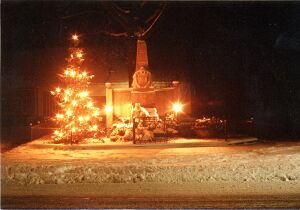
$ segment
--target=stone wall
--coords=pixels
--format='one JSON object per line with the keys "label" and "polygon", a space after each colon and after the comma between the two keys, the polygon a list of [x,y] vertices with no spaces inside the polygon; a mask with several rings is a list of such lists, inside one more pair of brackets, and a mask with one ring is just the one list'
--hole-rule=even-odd
{"label": "stone wall", "polygon": [[[135,103],[139,103],[143,106],[149,108],[157,108],[158,114],[162,116],[167,112],[172,110],[172,103],[176,101],[180,98],[179,94],[178,87],[173,87],[169,88],[162,88],[143,92],[139,91],[134,91],[130,88],[118,89],[112,89],[111,104],[113,107],[114,117],[126,117],[130,116],[131,106]],[[105,98],[108,100],[109,97]]]}
{"label": "stone wall", "polygon": [[113,89],[112,94],[112,98],[113,114],[117,117],[126,117],[130,116],[131,110],[131,106],[132,104],[131,99],[131,95],[132,89],[130,88],[125,88],[123,89]]}
{"label": "stone wall", "polygon": [[138,91],[123,85],[124,86],[119,86],[113,83],[105,83],[106,106],[112,106],[114,112],[106,113],[106,117],[107,127],[110,127],[114,119],[120,117],[131,117],[131,113],[132,105],[136,103],[140,103],[143,107],[150,108],[156,108],[159,115],[164,116],[168,112],[172,110],[172,104],[176,102],[180,102],[184,104],[184,114],[191,114],[190,101],[191,101],[190,94],[189,84],[174,82],[170,83],[164,82],[160,82],[158,86],[153,89],[145,90],[140,90]]}

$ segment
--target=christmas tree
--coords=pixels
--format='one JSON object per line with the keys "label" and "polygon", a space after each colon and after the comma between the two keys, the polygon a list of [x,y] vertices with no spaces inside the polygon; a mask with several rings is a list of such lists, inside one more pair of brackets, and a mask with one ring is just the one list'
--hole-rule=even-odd
{"label": "christmas tree", "polygon": [[88,88],[90,81],[93,77],[93,75],[89,75],[86,71],[82,70],[82,64],[84,60],[84,53],[82,48],[77,47],[79,42],[79,38],[76,34],[72,36],[73,47],[69,48],[70,56],[66,59],[68,63],[67,67],[62,74],[59,75],[62,84],[50,93],[55,96],[59,109],[56,115],[53,119],[56,123],[58,127],[53,133],[52,138],[55,143],[79,143],[82,139],[95,138],[99,134],[100,110],[94,106],[94,103],[89,95]]}

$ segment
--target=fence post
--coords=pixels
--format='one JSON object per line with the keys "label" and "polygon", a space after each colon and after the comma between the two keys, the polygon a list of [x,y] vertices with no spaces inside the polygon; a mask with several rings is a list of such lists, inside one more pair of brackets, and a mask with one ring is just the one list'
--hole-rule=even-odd
{"label": "fence post", "polygon": [[225,141],[227,141],[228,137],[227,131],[228,133],[227,128],[228,130],[227,125],[227,121],[226,119],[224,124],[225,136]]}
{"label": "fence post", "polygon": [[[113,101],[112,84],[108,82],[106,84],[105,82],[106,92],[106,106],[110,106],[113,107]],[[112,112],[110,112],[106,113],[106,128],[110,128],[113,122],[113,114],[114,108],[113,108]]]}
{"label": "fence post", "polygon": [[135,119],[137,119],[133,117],[133,144],[136,144],[136,134],[135,130],[136,128],[136,124]]}

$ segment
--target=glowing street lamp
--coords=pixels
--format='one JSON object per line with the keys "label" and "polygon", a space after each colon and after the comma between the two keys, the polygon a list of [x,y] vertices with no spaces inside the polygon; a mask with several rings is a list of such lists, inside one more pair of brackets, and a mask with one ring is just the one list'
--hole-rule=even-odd
{"label": "glowing street lamp", "polygon": [[177,102],[173,104],[172,109],[176,114],[177,116],[177,112],[178,113],[183,111],[183,104],[182,104],[178,102]]}
{"label": "glowing street lamp", "polygon": [[183,111],[183,104],[182,104],[178,102],[177,102],[173,104],[172,109],[175,113],[176,119],[177,121],[178,119],[178,113],[184,112]]}
{"label": "glowing street lamp", "polygon": [[104,109],[105,110],[105,114],[106,112],[107,114],[112,112],[113,111],[113,107],[109,105],[106,105]]}

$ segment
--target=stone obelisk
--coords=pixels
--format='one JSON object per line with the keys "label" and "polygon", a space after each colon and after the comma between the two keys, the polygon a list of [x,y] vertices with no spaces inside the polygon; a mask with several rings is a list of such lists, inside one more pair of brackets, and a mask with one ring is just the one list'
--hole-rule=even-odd
{"label": "stone obelisk", "polygon": [[149,90],[150,87],[151,89],[152,84],[152,80],[150,71],[148,69],[148,61],[147,46],[145,41],[143,40],[137,40],[137,44],[136,61],[136,65],[135,72],[133,76],[133,80],[132,85],[133,89],[136,90],[142,91]]}
{"label": "stone obelisk", "polygon": [[152,86],[152,77],[150,72],[148,69],[148,59],[147,46],[145,41],[143,40],[137,40],[136,64],[135,72],[133,76],[133,80],[132,85],[133,90],[131,94],[131,99],[133,103],[133,104],[138,103],[142,105],[141,106],[154,104],[155,94],[154,90]]}
{"label": "stone obelisk", "polygon": [[139,70],[142,67],[148,67],[148,61],[147,46],[145,41],[143,40],[137,40],[137,44],[136,59],[136,66],[135,71]]}

